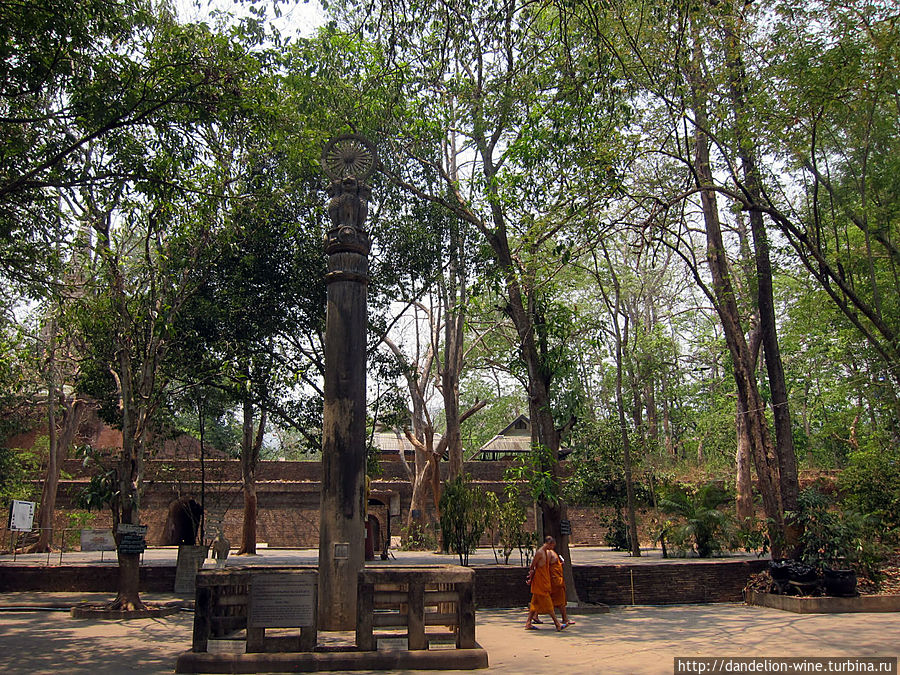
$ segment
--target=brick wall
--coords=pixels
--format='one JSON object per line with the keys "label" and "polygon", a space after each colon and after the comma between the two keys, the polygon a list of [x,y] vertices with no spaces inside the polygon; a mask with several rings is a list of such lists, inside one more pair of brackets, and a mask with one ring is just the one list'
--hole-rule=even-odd
{"label": "brick wall", "polygon": [[[12,566],[4,567],[0,579],[0,592],[35,591],[58,592],[105,592],[116,593],[118,589],[119,573],[118,565],[114,562],[108,565],[47,567],[41,566]],[[141,592],[172,593],[174,586],[176,568],[172,566],[142,566],[140,570],[139,588]],[[115,561],[115,553],[109,553],[113,557]]]}
{"label": "brick wall", "polygon": [[[575,565],[574,575],[579,597],[584,602],[618,605],[640,604],[651,605],[729,602],[742,601],[742,590],[751,575],[766,568],[767,561],[723,561],[669,562],[658,564],[614,565]],[[518,566],[476,567],[475,599],[478,607],[505,607],[526,606],[531,598],[529,588],[525,583],[526,569]],[[632,582],[634,594],[632,602]]]}
{"label": "brick wall", "polygon": [[[631,583],[634,579],[634,604],[656,605],[697,603],[736,602],[742,599],[741,592],[750,576],[766,567],[767,561],[672,562],[657,564],[575,566],[574,573],[579,596],[583,601],[616,605],[632,604]],[[0,577],[0,592],[39,590],[50,591],[116,592],[118,580],[118,566],[112,563],[108,565],[50,567],[5,566]],[[529,587],[525,584],[526,568],[511,565],[475,567],[475,601],[477,607],[526,607],[530,599]],[[140,587],[143,592],[172,592],[175,575],[175,566],[149,566],[141,568]]]}

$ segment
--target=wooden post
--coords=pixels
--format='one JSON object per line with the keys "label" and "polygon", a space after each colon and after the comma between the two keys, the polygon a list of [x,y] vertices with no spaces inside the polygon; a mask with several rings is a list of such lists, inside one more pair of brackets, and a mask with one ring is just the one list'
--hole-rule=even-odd
{"label": "wooden post", "polygon": [[408,650],[422,650],[428,648],[425,632],[425,623],[424,618],[425,607],[424,603],[425,597],[425,586],[424,581],[417,579],[410,579],[408,587],[408,612],[407,616],[408,638]]}
{"label": "wooden post", "polygon": [[456,646],[459,648],[468,649],[476,647],[475,634],[475,623],[474,600],[473,584],[470,580],[469,582],[456,583],[457,599],[457,623],[458,629]]}
{"label": "wooden post", "polygon": [[202,586],[198,584],[195,589],[195,612],[192,643],[192,651],[198,653],[207,651],[211,625],[212,601],[212,596],[211,589],[206,586]]}
{"label": "wooden post", "polygon": [[363,182],[375,167],[374,147],[360,137],[351,135],[336,138],[327,145],[322,157],[322,166],[332,179],[328,212],[333,225],[326,235],[325,250],[328,256],[322,454],[323,471],[320,514],[319,575],[319,627],[324,630],[352,630],[357,618],[357,575],[364,565],[365,520],[366,408],[366,333],[367,314],[366,292],[370,243],[365,224],[371,188]]}
{"label": "wooden post", "polygon": [[374,635],[374,584],[360,582],[358,586],[357,607],[356,640],[357,649],[361,651],[377,651],[377,640]]}

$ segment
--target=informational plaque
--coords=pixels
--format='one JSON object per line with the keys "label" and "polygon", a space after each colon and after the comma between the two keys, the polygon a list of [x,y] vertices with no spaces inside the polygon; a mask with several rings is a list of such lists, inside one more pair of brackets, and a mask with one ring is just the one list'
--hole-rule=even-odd
{"label": "informational plaque", "polygon": [[80,531],[80,547],[82,552],[91,551],[112,551],[116,550],[115,540],[111,529],[93,529],[87,528]]}
{"label": "informational plaque", "polygon": [[136,534],[145,537],[148,527],[147,525],[140,525],[120,523],[117,527],[117,533],[121,535],[126,534]]}
{"label": "informational plaque", "polygon": [[206,512],[204,525],[206,536],[211,539],[215,537],[216,533],[223,531],[224,533],[224,524],[225,514],[224,510],[218,509],[210,509]]}
{"label": "informational plaque", "polygon": [[284,572],[253,574],[251,580],[248,627],[253,628],[300,628],[315,626],[316,594],[316,587],[311,574]]}
{"label": "informational plaque", "polygon": [[208,553],[208,548],[204,546],[182,545],[178,549],[174,590],[175,593],[193,593],[195,590],[195,581],[197,573],[203,565]]}
{"label": "informational plaque", "polygon": [[560,534],[565,535],[571,535],[572,531],[571,530],[571,524],[569,520],[560,520]]}
{"label": "informational plaque", "polygon": [[35,502],[13,500],[10,505],[9,526],[10,531],[28,532],[32,531],[35,508]]}
{"label": "informational plaque", "polygon": [[126,524],[118,524],[117,531],[119,535],[119,542],[118,549],[120,553],[129,554],[142,554],[146,547],[145,538],[148,526],[144,525]]}
{"label": "informational plaque", "polygon": [[338,542],[334,544],[334,559],[338,560],[345,559],[349,559],[350,555],[350,544],[348,543]]}

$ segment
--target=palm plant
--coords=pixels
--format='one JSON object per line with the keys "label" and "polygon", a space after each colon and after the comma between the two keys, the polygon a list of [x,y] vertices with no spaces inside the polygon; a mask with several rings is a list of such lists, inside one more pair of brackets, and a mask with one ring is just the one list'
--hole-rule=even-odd
{"label": "palm plant", "polygon": [[673,487],[662,497],[659,503],[660,508],[669,514],[680,518],[681,522],[674,523],[667,528],[667,535],[675,541],[687,542],[692,541],[698,557],[709,557],[715,552],[723,549],[732,524],[732,516],[718,508],[730,500],[730,494],[718,483],[708,483],[695,489],[682,486]]}

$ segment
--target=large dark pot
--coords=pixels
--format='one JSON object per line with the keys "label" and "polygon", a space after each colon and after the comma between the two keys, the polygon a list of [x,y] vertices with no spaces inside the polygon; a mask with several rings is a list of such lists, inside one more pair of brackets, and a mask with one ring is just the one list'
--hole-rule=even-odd
{"label": "large dark pot", "polygon": [[858,595],[857,588],[857,575],[855,570],[851,569],[835,569],[825,568],[823,572],[825,591],[827,595],[838,597],[854,597]]}
{"label": "large dark pot", "polygon": [[806,584],[814,582],[817,580],[818,576],[815,568],[802,562],[792,561],[789,568],[790,581],[802,584]]}
{"label": "large dark pot", "polygon": [[791,567],[794,561],[787,559],[775,559],[769,562],[769,573],[774,582],[785,582],[789,580],[791,572]]}

